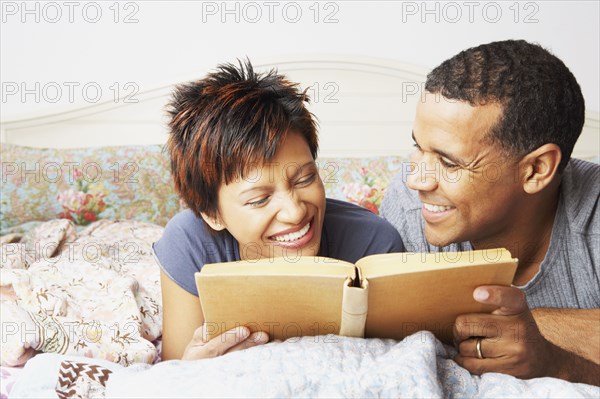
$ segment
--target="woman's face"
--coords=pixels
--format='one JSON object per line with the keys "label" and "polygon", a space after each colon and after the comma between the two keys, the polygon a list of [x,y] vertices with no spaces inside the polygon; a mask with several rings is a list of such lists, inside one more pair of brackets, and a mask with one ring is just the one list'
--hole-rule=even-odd
{"label": "woman's face", "polygon": [[[294,260],[297,256],[315,256],[319,252],[325,208],[325,192],[318,170],[307,143],[301,134],[290,132],[278,150],[273,160],[251,168],[244,178],[239,178],[219,188],[219,197],[217,222],[229,231],[238,242],[242,259],[253,259],[277,257],[287,257]],[[208,220],[212,227],[218,229],[219,225]]]}

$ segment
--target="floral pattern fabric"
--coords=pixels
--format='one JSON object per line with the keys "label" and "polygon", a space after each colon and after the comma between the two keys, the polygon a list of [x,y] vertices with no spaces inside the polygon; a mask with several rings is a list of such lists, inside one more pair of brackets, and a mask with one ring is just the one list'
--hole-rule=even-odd
{"label": "floral pattern fabric", "polygon": [[19,375],[23,368],[10,367],[6,367],[0,366],[0,399],[8,399],[12,388]]}
{"label": "floral pattern fabric", "polygon": [[[3,144],[0,153],[2,164],[2,180],[0,210],[0,235],[26,232],[43,222],[57,218],[65,218],[73,221],[77,228],[101,219],[124,219],[157,224],[163,226],[177,213],[185,207],[175,191],[170,172],[168,156],[160,145],[88,148],[82,149],[50,149],[25,147]],[[352,202],[369,209],[377,214],[386,187],[391,179],[400,169],[403,157],[374,157],[370,158],[321,158],[317,162],[328,197]]]}
{"label": "floral pattern fabric", "polygon": [[328,197],[347,201],[357,204],[370,210],[379,215],[379,208],[386,188],[391,180],[400,170],[404,158],[399,156],[389,156],[387,157],[357,158],[327,158],[318,160],[318,164]]}
{"label": "floral pattern fabric", "polygon": [[82,170],[76,168],[74,171],[75,188],[71,188],[59,194],[57,198],[63,208],[63,212],[59,213],[59,217],[71,220],[78,225],[86,225],[97,220],[98,216],[106,207],[104,200],[104,196],[108,195],[102,184],[98,184],[90,183],[84,179]]}
{"label": "floral pattern fabric", "polygon": [[78,234],[70,220],[58,219],[43,224],[21,237],[19,242],[3,243],[0,256],[0,305],[4,324],[1,366],[19,366],[39,352],[70,354],[105,359],[125,366],[136,362],[153,363],[158,350],[153,343],[161,334],[162,312],[160,289],[159,268],[153,257],[151,244],[160,238],[164,229],[160,226],[139,222],[102,220],[94,223]]}
{"label": "floral pattern fabric", "polygon": [[160,145],[90,148],[78,149],[59,149],[37,148],[2,144],[0,155],[2,166],[2,180],[0,210],[0,236],[9,233],[19,225],[27,222],[52,220],[58,217],[67,217],[80,224],[85,224],[97,219],[126,219],[163,225],[182,208],[171,178],[168,157]]}

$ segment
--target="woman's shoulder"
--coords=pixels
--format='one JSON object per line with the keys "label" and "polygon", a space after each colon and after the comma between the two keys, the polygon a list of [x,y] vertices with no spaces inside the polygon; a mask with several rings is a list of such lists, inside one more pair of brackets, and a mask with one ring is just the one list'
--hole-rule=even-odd
{"label": "woman's shoulder", "polygon": [[325,219],[325,224],[330,227],[340,227],[344,229],[350,228],[354,226],[359,227],[368,231],[376,231],[390,233],[396,232],[391,224],[381,217],[375,214],[370,210],[355,204],[335,199],[327,198],[326,202]]}
{"label": "woman's shoulder", "polygon": [[215,241],[222,241],[222,235],[211,234],[207,225],[202,218],[197,216],[192,210],[186,209],[175,215],[167,224],[162,237],[157,244],[160,246],[195,247],[203,247],[210,243],[215,243]]}
{"label": "woman's shoulder", "polygon": [[353,262],[367,255],[394,252],[401,252],[405,249],[398,231],[387,221],[367,209],[351,203],[327,198],[323,235],[324,245],[326,256]]}
{"label": "woman's shoulder", "polygon": [[170,219],[166,226],[167,229],[180,228],[194,228],[200,226],[204,226],[204,222],[202,218],[197,216],[191,209],[186,209],[181,211],[174,216]]}
{"label": "woman's shoulder", "polygon": [[326,198],[326,208],[325,213],[326,217],[340,217],[338,218],[353,217],[375,221],[378,220],[384,220],[376,214],[374,214],[371,210],[349,202],[330,198]]}

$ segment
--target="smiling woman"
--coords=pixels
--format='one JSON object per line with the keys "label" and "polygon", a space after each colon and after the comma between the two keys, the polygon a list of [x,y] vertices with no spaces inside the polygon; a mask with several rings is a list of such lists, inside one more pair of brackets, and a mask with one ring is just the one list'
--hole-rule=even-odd
{"label": "smiling woman", "polygon": [[265,343],[269,338],[266,333],[252,333],[243,325],[208,341],[194,276],[205,264],[276,257],[323,256],[354,262],[363,256],[405,250],[400,236],[392,226],[368,210],[348,203],[326,198],[316,161],[318,145],[315,119],[306,107],[309,97],[283,76],[276,73],[256,74],[250,62],[244,65],[223,65],[202,80],[178,86],[169,104],[170,122],[170,136],[167,144],[175,187],[190,209],[177,214],[168,224],[163,237],[152,246],[161,268],[161,285],[163,301],[163,359],[181,358],[192,359],[211,357]]}
{"label": "smiling woman", "polygon": [[220,205],[216,223],[207,215],[203,219],[216,230],[227,229],[238,241],[241,259],[257,259],[267,257],[297,256],[295,255],[313,256],[318,254],[325,208],[325,192],[313,157],[305,140],[298,133],[288,133],[276,155],[271,161],[250,171],[248,176],[255,176],[251,179],[242,179],[220,187],[218,195]]}

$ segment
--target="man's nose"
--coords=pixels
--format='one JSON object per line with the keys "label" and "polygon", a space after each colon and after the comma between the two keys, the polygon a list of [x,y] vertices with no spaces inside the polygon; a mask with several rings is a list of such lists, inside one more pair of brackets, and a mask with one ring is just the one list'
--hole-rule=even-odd
{"label": "man's nose", "polygon": [[411,169],[407,175],[407,186],[413,190],[422,191],[432,191],[436,189],[438,185],[440,174],[440,167],[439,162],[426,162],[423,160],[415,162],[411,162]]}

